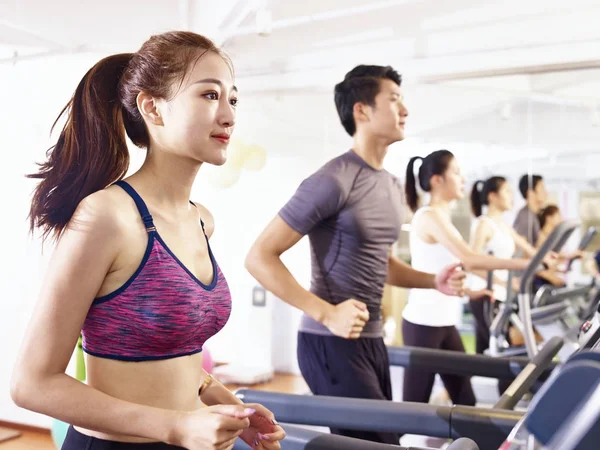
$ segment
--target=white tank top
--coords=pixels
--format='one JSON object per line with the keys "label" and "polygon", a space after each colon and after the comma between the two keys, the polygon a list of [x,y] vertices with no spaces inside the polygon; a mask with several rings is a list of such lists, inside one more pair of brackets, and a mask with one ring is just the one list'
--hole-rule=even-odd
{"label": "white tank top", "polygon": [[[492,233],[491,237],[484,247],[484,253],[492,252],[494,257],[505,259],[512,259],[516,250],[516,245],[513,237],[507,225],[500,224],[493,219],[487,216],[481,216],[472,222],[471,233],[474,234],[477,227],[481,221],[485,220],[487,224],[491,227]],[[483,289],[487,287],[487,282],[479,277],[470,275],[468,284],[470,288],[474,290]],[[494,290],[495,295],[498,300],[503,301],[506,299],[506,290],[503,286],[495,285]],[[508,280],[508,270],[494,270],[494,276],[504,281]]]}
{"label": "white tank top", "polygon": [[[446,295],[436,290],[430,289],[411,289],[408,298],[408,302],[403,311],[403,319],[415,324],[435,327],[446,326],[452,326],[460,324],[463,310],[463,300],[459,297]],[[459,259],[440,243],[430,244],[423,241],[418,235],[415,229],[419,216],[425,211],[434,209],[427,206],[417,210],[412,220],[412,228],[409,239],[409,245],[411,257],[411,266],[416,270],[431,273],[438,273],[448,265],[459,262]],[[457,229],[453,226],[453,231],[462,239]]]}

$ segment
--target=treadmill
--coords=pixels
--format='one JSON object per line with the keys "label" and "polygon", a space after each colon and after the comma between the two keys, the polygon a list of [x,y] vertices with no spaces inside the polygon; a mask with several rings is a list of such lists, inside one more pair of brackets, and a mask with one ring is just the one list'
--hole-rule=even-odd
{"label": "treadmill", "polygon": [[[456,440],[454,444],[471,445],[473,441],[482,449],[496,449],[505,443],[507,438],[524,420],[524,413],[513,410],[518,401],[540,377],[549,376],[552,369],[552,361],[564,345],[562,337],[554,337],[544,344],[527,363],[524,358],[493,358],[482,355],[467,355],[463,353],[426,349],[413,349],[413,353],[404,354],[410,362],[423,361],[430,365],[432,370],[439,371],[439,367],[433,367],[434,362],[440,362],[440,358],[449,370],[461,374],[471,365],[493,377],[496,371],[507,377],[518,374],[504,394],[492,408],[485,408],[455,405],[451,406],[438,406],[429,404],[306,395],[292,395],[244,389],[236,390],[236,395],[246,403],[261,403],[272,411],[286,430],[290,430],[289,439],[294,442],[298,439],[300,447],[286,446],[282,448],[324,448],[354,448],[369,449],[372,443],[359,440],[356,448],[339,441],[341,447],[311,447],[312,443],[326,439],[320,434],[306,435],[307,431],[295,427],[299,425],[331,427],[372,431],[381,431],[432,436]],[[537,268],[545,255],[552,247],[550,242],[532,261],[531,268]],[[566,224],[553,238],[558,239],[573,224]],[[350,438],[328,435],[333,446],[333,440]],[[380,446],[371,448],[399,448],[383,444],[373,444]],[[595,328],[592,324],[589,329],[598,331],[600,325],[597,321]],[[421,360],[423,350],[428,354]],[[553,376],[549,380],[544,386],[551,384]],[[531,270],[529,275],[533,276],[536,270]],[[594,345],[586,342],[583,347]],[[532,321],[525,321],[531,327]],[[304,435],[297,438],[297,432]],[[576,354],[572,359],[583,355]],[[522,288],[527,285],[524,281]]]}
{"label": "treadmill", "polygon": [[[393,445],[371,442],[343,436],[334,435],[313,430],[313,429],[290,425],[282,425],[286,433],[286,437],[281,442],[281,448],[284,450],[435,450],[422,447],[404,447],[397,445]],[[480,450],[476,443],[469,439],[462,439],[455,440],[446,450]],[[234,445],[233,450],[247,450],[251,448],[242,441],[238,439]]]}
{"label": "treadmill", "polygon": [[[478,376],[510,381],[522,372],[531,360],[526,347],[508,348],[508,343],[504,344],[500,337],[504,338],[505,329],[510,321],[515,324],[524,336],[527,338],[526,327],[555,321],[568,312],[569,307],[568,300],[560,303],[527,310],[520,309],[520,316],[517,312],[517,307],[508,301],[501,307],[492,324],[490,355],[473,355],[460,352],[406,346],[398,347],[387,347],[391,366],[414,367],[433,372],[465,376]],[[557,226],[544,243],[521,278],[520,293],[523,302],[528,302],[531,297],[529,293],[534,277],[547,253],[561,248],[578,226],[577,222],[567,221]],[[545,380],[558,363],[551,361],[541,374],[540,379]],[[576,350],[570,342],[567,354],[571,354]],[[533,344],[536,348],[531,351],[537,353],[537,344],[534,339]],[[525,313],[529,320],[523,320]]]}

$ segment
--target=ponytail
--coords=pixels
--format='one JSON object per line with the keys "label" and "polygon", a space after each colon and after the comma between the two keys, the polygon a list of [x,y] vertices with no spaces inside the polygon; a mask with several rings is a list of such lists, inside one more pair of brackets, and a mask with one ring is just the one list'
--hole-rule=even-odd
{"label": "ponytail", "polygon": [[48,160],[41,164],[38,172],[27,177],[41,180],[34,192],[29,216],[31,231],[40,226],[44,238],[53,233],[57,238],[62,233],[81,200],[93,193],[103,189],[124,177],[128,170],[129,162],[126,134],[135,145],[142,148],[149,148],[150,138],[146,125],[137,106],[137,98],[140,92],[162,99],[172,98],[172,87],[182,83],[189,70],[204,54],[211,52],[220,55],[233,71],[229,58],[207,37],[188,31],[173,31],[151,36],[136,53],[117,54],[103,59],[90,69],[82,79],[69,103],[62,110],[53,127],[63,115],[67,114],[67,120],[56,144],[47,151]]}
{"label": "ponytail", "polygon": [[35,189],[29,215],[31,232],[36,227],[41,227],[45,239],[51,232],[58,238],[70,220],[80,201],[90,194],[103,189],[122,178],[126,174],[129,164],[129,155],[126,141],[122,107],[119,97],[119,81],[133,54],[119,54],[104,58],[89,70],[79,84],[72,98],[63,109],[52,126],[52,131],[60,119],[66,112],[67,120],[56,144],[47,151],[48,160],[40,165],[39,171],[26,177],[41,180]]}
{"label": "ponytail", "polygon": [[502,187],[506,182],[506,178],[502,176],[493,176],[484,181],[482,180],[477,181],[473,186],[471,193],[471,208],[475,217],[478,217],[482,215],[484,205],[489,205],[489,198],[490,194],[495,193],[495,194],[499,193]]}
{"label": "ponytail", "polygon": [[414,213],[418,208],[418,203],[419,199],[416,185],[417,181],[414,172],[414,166],[416,161],[419,160],[423,161],[423,158],[417,156],[410,159],[407,168],[405,186],[405,191],[409,207]]}
{"label": "ponytail", "polygon": [[471,193],[471,208],[473,213],[475,217],[479,217],[482,215],[483,205],[484,201],[482,197],[482,190],[484,182],[478,179],[473,186]]}

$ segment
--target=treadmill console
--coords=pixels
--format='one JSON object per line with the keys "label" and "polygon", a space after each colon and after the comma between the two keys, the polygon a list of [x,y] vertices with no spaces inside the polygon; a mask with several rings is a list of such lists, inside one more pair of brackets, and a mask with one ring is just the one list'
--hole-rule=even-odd
{"label": "treadmill console", "polygon": [[582,325],[580,329],[578,338],[579,344],[582,349],[590,349],[595,348],[600,346],[600,305],[598,310],[590,320],[585,321]]}

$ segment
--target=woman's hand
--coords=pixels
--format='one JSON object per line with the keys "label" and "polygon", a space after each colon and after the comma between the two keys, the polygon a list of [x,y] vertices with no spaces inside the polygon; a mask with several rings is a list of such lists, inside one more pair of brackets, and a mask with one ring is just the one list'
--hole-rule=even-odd
{"label": "woman's hand", "polygon": [[284,430],[278,424],[272,412],[260,404],[246,404],[245,407],[250,408],[256,411],[249,419],[250,422],[249,427],[242,432],[240,438],[244,440],[253,450],[277,450],[281,448],[280,441],[286,437]]}
{"label": "woman's hand", "polygon": [[217,405],[199,409],[195,411],[182,413],[178,420],[172,433],[171,443],[189,450],[228,450],[232,448],[236,440],[250,425],[250,417],[256,412],[245,405]]}
{"label": "woman's hand", "polygon": [[494,292],[488,289],[483,289],[479,290],[473,291],[469,290],[468,289],[466,293],[471,300],[481,300],[485,298],[485,297],[489,297],[491,303],[495,302],[496,298],[495,300]]}

